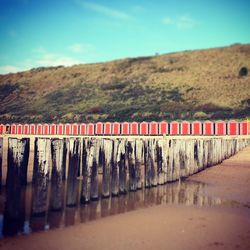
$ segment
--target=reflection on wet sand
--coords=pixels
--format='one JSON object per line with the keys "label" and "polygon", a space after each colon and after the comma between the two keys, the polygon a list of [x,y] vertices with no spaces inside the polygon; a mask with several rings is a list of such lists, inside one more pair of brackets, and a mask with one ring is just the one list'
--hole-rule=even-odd
{"label": "reflection on wet sand", "polygon": [[[23,234],[29,234],[33,232],[46,230],[70,226],[80,223],[84,223],[90,221],[97,220],[101,218],[151,206],[167,204],[168,205],[180,205],[211,206],[221,204],[222,200],[218,198],[213,198],[205,196],[206,185],[202,183],[186,181],[182,182],[177,182],[148,189],[146,188],[136,192],[130,192],[125,195],[103,199],[86,204],[81,204],[79,199],[76,207],[68,207],[64,205],[63,211],[54,211],[48,207],[46,214],[42,216],[35,216],[31,214],[32,192],[32,186],[23,187],[21,191],[21,200],[18,213],[19,216],[11,219],[6,211],[0,211],[0,237],[9,236],[13,236]],[[4,189],[1,195],[5,199],[0,199],[2,208],[7,207],[6,202],[9,200],[4,195]],[[6,200],[5,204],[2,203]]]}

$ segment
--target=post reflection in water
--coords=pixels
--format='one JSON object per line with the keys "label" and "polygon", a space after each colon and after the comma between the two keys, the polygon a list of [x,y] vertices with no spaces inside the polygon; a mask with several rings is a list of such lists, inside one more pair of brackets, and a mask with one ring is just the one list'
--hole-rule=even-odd
{"label": "post reflection in water", "polygon": [[[184,205],[209,206],[221,204],[222,200],[218,198],[212,198],[205,195],[206,184],[201,183],[184,181],[182,182],[176,182],[158,186],[150,189],[146,188],[135,192],[129,192],[125,195],[123,195],[102,199],[85,204],[80,204],[80,196],[76,207],[68,207],[64,204],[63,210],[57,211],[53,211],[49,205],[46,213],[40,216],[32,215],[31,205],[32,201],[31,195],[32,193],[32,185],[28,185],[27,187],[23,187],[20,193],[20,206],[16,206],[19,211],[12,211],[15,216],[11,217],[9,212],[5,209],[9,207],[7,203],[13,197],[6,197],[7,195],[4,189],[0,195],[0,207],[5,208],[4,211],[0,211],[0,238],[7,236],[14,236],[22,234],[29,234],[33,232],[60,228],[95,220],[112,215],[119,214],[145,207],[167,204],[172,205]],[[79,185],[81,184],[81,180],[79,180]]]}

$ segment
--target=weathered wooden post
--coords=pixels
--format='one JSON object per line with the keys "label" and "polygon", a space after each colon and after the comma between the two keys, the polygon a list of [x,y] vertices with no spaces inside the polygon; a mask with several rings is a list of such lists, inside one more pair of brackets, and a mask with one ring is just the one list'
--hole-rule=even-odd
{"label": "weathered wooden post", "polygon": [[112,196],[118,196],[119,194],[119,169],[120,153],[121,148],[120,143],[121,145],[121,140],[117,139],[115,139],[114,142],[113,163],[111,171],[112,178],[111,181],[111,190]]}
{"label": "weathered wooden post", "polygon": [[143,141],[140,139],[138,139],[134,142],[136,143],[135,148],[135,165],[136,173],[137,189],[142,189],[143,185],[142,184],[142,170],[141,166],[143,162]]}
{"label": "weathered wooden post", "polygon": [[51,156],[51,143],[50,139],[46,138],[36,138],[35,141],[35,151],[34,160],[33,181],[34,181],[33,188],[33,192],[32,196],[33,200],[32,205],[32,213],[35,215],[43,215],[46,213],[47,207],[47,198],[48,190],[49,176]]}
{"label": "weathered wooden post", "polygon": [[10,219],[16,219],[20,217],[21,203],[21,186],[27,183],[27,169],[29,154],[29,138],[20,139],[12,138],[8,138],[8,151],[7,168],[6,191],[6,216]]}
{"label": "weathered wooden post", "polygon": [[78,184],[77,178],[80,160],[80,140],[75,138],[73,138],[69,140],[69,160],[68,173],[67,184],[66,201],[66,205],[69,206],[74,206],[77,204],[77,200]]}
{"label": "weathered wooden post", "polygon": [[3,138],[0,138],[0,191],[2,187],[2,163],[3,149]]}
{"label": "weathered wooden post", "polygon": [[135,158],[135,140],[129,140],[127,143],[127,154],[128,160],[129,178],[129,191],[136,191],[137,187],[136,173]]}
{"label": "weathered wooden post", "polygon": [[117,161],[119,168],[119,193],[124,194],[128,193],[127,192],[127,174],[126,157],[126,139],[122,139],[120,142],[117,155]]}
{"label": "weathered wooden post", "polygon": [[167,175],[167,179],[169,182],[173,181],[173,168],[174,156],[174,152],[173,139],[171,139],[167,142],[169,143],[169,148],[168,146],[169,150],[168,163]]}
{"label": "weathered wooden post", "polygon": [[67,160],[68,144],[68,139],[64,139],[63,142],[64,142],[63,149],[63,158],[62,173],[62,180],[65,181],[66,179],[66,166]]}
{"label": "weathered wooden post", "polygon": [[102,195],[104,198],[108,198],[110,195],[110,188],[111,172],[113,161],[113,140],[108,139],[104,139],[103,142],[103,158],[104,156],[103,165],[103,170],[102,189]]}
{"label": "weathered wooden post", "polygon": [[83,155],[82,159],[83,179],[81,197],[81,201],[82,203],[86,203],[90,201],[90,199],[95,200],[99,199],[98,198],[98,187],[97,170],[99,162],[99,156],[101,141],[98,139],[92,139],[94,138],[83,141],[83,151],[82,155]]}
{"label": "weathered wooden post", "polygon": [[65,151],[65,143],[63,139],[53,139],[52,142],[52,167],[51,188],[51,209],[54,210],[61,210],[63,206],[63,166],[65,166],[65,161],[64,163],[65,157],[64,155]]}

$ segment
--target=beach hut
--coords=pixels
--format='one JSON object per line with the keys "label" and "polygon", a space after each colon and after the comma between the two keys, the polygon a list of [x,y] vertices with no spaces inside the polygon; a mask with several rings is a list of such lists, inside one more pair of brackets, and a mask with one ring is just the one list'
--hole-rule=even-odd
{"label": "beach hut", "polygon": [[78,135],[79,133],[79,125],[77,123],[73,123],[75,124],[72,124],[72,134],[74,135]]}
{"label": "beach hut", "polygon": [[130,123],[130,134],[133,135],[138,135],[139,133],[139,126],[138,122],[134,122]]}
{"label": "beach hut", "polygon": [[214,135],[214,123],[211,121],[205,121],[203,124],[203,135],[209,135],[207,136]]}
{"label": "beach hut", "polygon": [[[250,133],[250,123],[249,121],[249,125],[246,120],[245,121],[241,121],[240,124],[240,135],[246,135],[250,134],[249,131]],[[249,129],[248,127],[249,126]]]}
{"label": "beach hut", "polygon": [[129,127],[129,123],[128,122],[124,122],[121,124],[121,128],[122,132],[121,130],[122,135],[129,135],[130,132],[129,129],[130,131]]}
{"label": "beach hut", "polygon": [[36,133],[36,126],[37,125],[33,124],[28,125],[30,126],[29,132],[31,135],[35,135]]}
{"label": "beach hut", "polygon": [[59,135],[63,135],[64,133],[64,124],[60,123],[57,125],[57,134]]}
{"label": "beach hut", "polygon": [[215,124],[215,135],[226,135],[226,122],[222,121],[216,121]]}
{"label": "beach hut", "polygon": [[170,124],[170,135],[179,135],[179,122],[175,121],[172,121]]}
{"label": "beach hut", "polygon": [[200,121],[193,121],[191,126],[192,128],[192,135],[202,135],[202,122]]}
{"label": "beach hut", "polygon": [[15,124],[11,124],[11,134],[16,134],[17,132],[17,125]]}
{"label": "beach hut", "polygon": [[29,124],[24,124],[23,127],[23,134],[27,134],[25,135],[29,134],[30,127]]}
{"label": "beach hut", "polygon": [[0,134],[3,134],[4,132],[4,125],[2,124],[0,124]]}
{"label": "beach hut", "polygon": [[71,124],[67,123],[65,125],[65,135],[71,135],[72,133],[72,128]]}
{"label": "beach hut", "polygon": [[97,122],[95,125],[95,131],[96,135],[102,135],[103,134],[103,130],[104,124],[101,122]]}
{"label": "beach hut", "polygon": [[88,123],[87,126],[87,135],[94,135],[95,133],[95,127],[93,123]]}
{"label": "beach hut", "polygon": [[140,123],[140,135],[148,135],[149,133],[149,126],[148,122],[144,122],[146,121]]}
{"label": "beach hut", "polygon": [[158,135],[159,131],[158,126],[158,122],[153,121],[149,123],[149,134],[152,135]]}
{"label": "beach hut", "polygon": [[112,125],[112,134],[115,135],[120,135],[121,133],[121,124],[117,122],[114,122]]}
{"label": "beach hut", "polygon": [[104,134],[107,135],[111,135],[112,130],[112,126],[111,122],[108,122],[104,123]]}
{"label": "beach hut", "polygon": [[228,135],[238,135],[239,133],[239,124],[238,122],[234,120],[230,120],[230,122],[229,120],[227,124],[228,128]]}
{"label": "beach hut", "polygon": [[190,122],[186,121],[182,121],[180,125],[180,134],[183,135],[190,135],[191,133],[191,129]]}
{"label": "beach hut", "polygon": [[50,129],[50,135],[56,135],[56,124],[52,123],[54,124],[51,124],[49,125]]}
{"label": "beach hut", "polygon": [[37,124],[37,132],[36,130],[37,135],[42,135],[43,133],[43,128],[42,124]]}
{"label": "beach hut", "polygon": [[159,123],[159,134],[161,135],[168,134],[168,123],[165,121],[163,121]]}
{"label": "beach hut", "polygon": [[49,124],[47,124],[47,123],[43,125],[43,135],[48,135],[50,131],[48,130],[50,129]]}
{"label": "beach hut", "polygon": [[85,123],[81,123],[80,126],[80,135],[86,135],[87,130],[86,126],[87,127]]}

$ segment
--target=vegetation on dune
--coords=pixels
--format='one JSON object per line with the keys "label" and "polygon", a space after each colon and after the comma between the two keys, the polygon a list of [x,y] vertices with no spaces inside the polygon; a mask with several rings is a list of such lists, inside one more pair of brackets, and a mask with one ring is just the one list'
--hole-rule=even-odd
{"label": "vegetation on dune", "polygon": [[244,118],[250,115],[250,77],[248,73],[250,66],[250,45],[235,45],[230,47],[195,51],[191,51],[146,57],[132,58],[97,64],[79,65],[71,67],[43,67],[20,73],[0,76],[0,122],[63,122],[118,121],[168,120],[181,119],[219,119]]}

